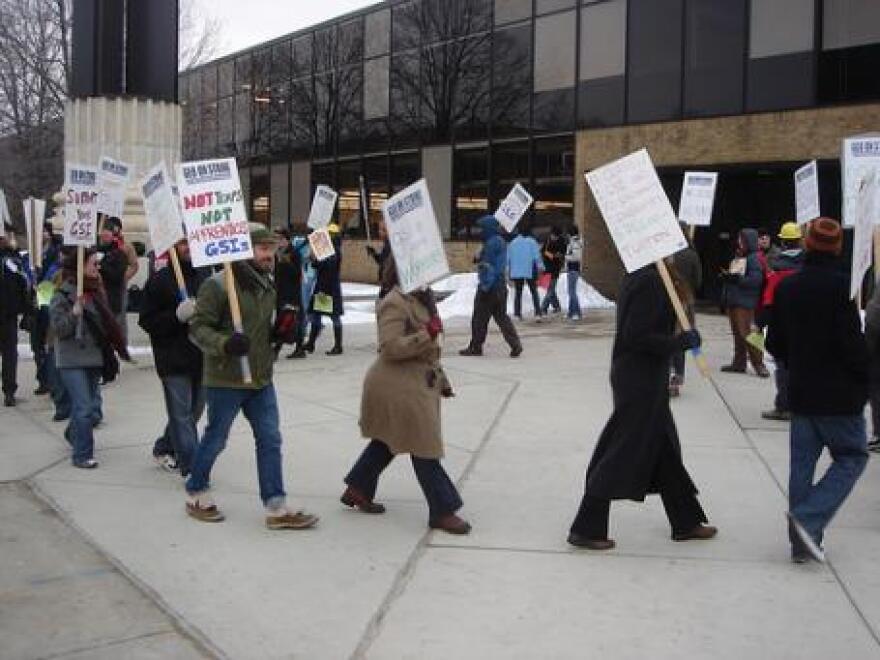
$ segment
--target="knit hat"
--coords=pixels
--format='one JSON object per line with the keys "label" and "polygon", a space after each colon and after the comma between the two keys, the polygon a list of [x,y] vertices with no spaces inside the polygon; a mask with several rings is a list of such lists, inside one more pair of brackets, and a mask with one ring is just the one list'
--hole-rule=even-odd
{"label": "knit hat", "polygon": [[836,220],[825,217],[821,217],[812,221],[809,226],[805,242],[806,249],[811,252],[816,252],[829,253],[835,255],[839,255],[842,249],[843,237],[842,229],[840,225]]}
{"label": "knit hat", "polygon": [[249,222],[249,229],[251,240],[253,244],[274,244],[278,243],[278,236],[271,231],[263,224],[255,222]]}

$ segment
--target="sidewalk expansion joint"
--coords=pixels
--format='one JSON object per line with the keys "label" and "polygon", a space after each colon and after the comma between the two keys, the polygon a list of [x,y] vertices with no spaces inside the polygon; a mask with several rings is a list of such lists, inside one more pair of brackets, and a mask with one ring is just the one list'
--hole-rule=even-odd
{"label": "sidewalk expansion joint", "polygon": [[34,660],[60,660],[67,657],[92,651],[108,649],[133,642],[175,633],[176,631],[172,628],[154,631],[135,636],[111,640],[103,643],[99,643],[89,646],[80,647],[44,656],[40,656]]}

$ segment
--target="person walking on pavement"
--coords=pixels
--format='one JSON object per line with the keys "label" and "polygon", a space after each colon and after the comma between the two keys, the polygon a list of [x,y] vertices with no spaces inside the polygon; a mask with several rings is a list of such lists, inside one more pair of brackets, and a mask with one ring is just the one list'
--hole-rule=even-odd
{"label": "person walking on pavement", "polygon": [[366,513],[382,514],[386,506],[374,501],[380,475],[397,454],[410,454],[412,465],[428,505],[428,527],[456,534],[467,534],[472,527],[455,514],[463,504],[459,493],[440,462],[444,454],[440,414],[440,399],[454,397],[453,390],[440,364],[440,349],[437,339],[443,328],[431,289],[404,294],[399,287],[394,259],[390,257],[384,264],[383,289],[389,291],[377,302],[378,357],[367,373],[363,387],[360,422],[362,436],[371,440],[345,478],[347,487],[341,498],[342,503]]}
{"label": "person walking on pavement", "polygon": [[300,320],[303,314],[302,309],[302,266],[299,253],[292,245],[290,232],[286,229],[276,229],[275,233],[278,240],[274,278],[277,293],[276,312],[276,320],[285,314],[291,314],[294,321],[294,353],[299,350],[305,340],[300,330],[301,326]]}
{"label": "person walking on pavement", "polygon": [[50,372],[51,368],[48,362],[48,329],[49,325],[48,302],[51,298],[51,293],[47,297],[42,293],[47,291],[54,293],[53,279],[56,273],[60,271],[60,250],[50,222],[45,222],[43,227],[41,267],[37,268],[33,257],[28,255],[28,266],[31,270],[36,301],[33,328],[30,333],[30,343],[36,368],[37,387],[34,391],[34,395],[42,395],[51,393]]}
{"label": "person walking on pavement", "polygon": [[162,436],[156,440],[152,452],[155,462],[166,471],[178,470],[183,477],[189,474],[193,455],[198,443],[198,422],[204,410],[205,398],[202,382],[203,355],[189,337],[190,323],[196,311],[196,296],[207,275],[205,271],[193,267],[188,243],[184,238],[171,248],[177,253],[186,289],[186,299],[182,299],[173,269],[166,267],[156,272],[146,283],[141,303],[139,325],[150,337],[157,374],[161,381],[167,416],[167,421]]}
{"label": "person walking on pavement", "polygon": [[576,225],[573,225],[570,229],[566,248],[565,259],[567,281],[568,303],[567,319],[571,321],[576,321],[583,318],[577,291],[581,273],[583,253],[583,243]]}
{"label": "person walking on pavement", "polygon": [[116,316],[126,342],[128,337],[127,326],[128,284],[139,270],[139,264],[136,252],[130,244],[126,243],[122,234],[122,223],[120,219],[115,217],[104,217],[99,237],[99,250],[103,255],[101,262],[101,271],[111,308]]}
{"label": "person walking on pavement", "polygon": [[[684,234],[688,243],[687,247],[673,255],[673,268],[669,271],[679,277],[680,281],[679,285],[683,293],[682,303],[692,327],[695,327],[695,306],[696,293],[702,285],[702,263],[685,230]],[[671,374],[669,386],[670,397],[678,397],[685,382],[686,351],[676,351],[672,357]]]}
{"label": "person walking on pavement", "polygon": [[541,308],[542,314],[546,315],[552,305],[555,312],[561,313],[561,305],[557,293],[557,283],[565,261],[566,247],[565,239],[554,224],[550,229],[550,233],[543,243],[542,254],[545,266],[545,270],[550,276],[550,281]]}
{"label": "person walking on pavement", "polygon": [[481,356],[487,334],[489,319],[494,318],[510,348],[510,357],[517,358],[522,352],[522,344],[515,328],[507,312],[507,297],[508,293],[506,280],[507,248],[505,241],[499,234],[500,225],[493,215],[486,215],[476,222],[480,228],[483,246],[477,257],[478,275],[478,287],[475,295],[471,326],[471,339],[468,347],[458,352],[463,356]]}
{"label": "person walking on pavement", "polygon": [[344,307],[341,284],[341,271],[342,249],[341,232],[339,226],[333,222],[328,228],[335,251],[334,255],[315,263],[317,275],[309,311],[311,324],[309,338],[303,349],[310,354],[314,352],[316,342],[322,330],[322,316],[329,316],[333,326],[334,346],[324,354],[331,356],[341,355],[343,351],[342,343],[343,335],[342,317],[344,313]]}
{"label": "person walking on pavement", "polygon": [[707,518],[696,497],[697,490],[683,463],[677,429],[669,406],[668,383],[670,359],[675,352],[699,347],[702,339],[695,329],[675,335],[675,315],[656,266],[652,264],[626,275],[617,301],[617,327],[613,349],[610,378],[614,403],[614,410],[601,435],[586,472],[584,495],[568,536],[570,545],[596,550],[606,550],[615,547],[615,542],[607,535],[611,500],[628,499],[642,502],[647,494],[659,492],[671,527],[673,541],[713,538],[718,530],[706,524]]}
{"label": "person walking on pavement", "polygon": [[721,272],[725,283],[724,290],[729,321],[734,343],[734,355],[731,363],[722,367],[720,371],[731,373],[745,373],[747,358],[751,363],[757,375],[762,378],[766,378],[770,375],[764,364],[761,351],[747,343],[746,338],[751,332],[754,321],[755,310],[759,303],[763,287],[764,275],[757,253],[757,232],[752,229],[742,229],[737,238],[737,258],[733,260],[731,270]]}
{"label": "person walking on pavement", "polygon": [[[273,340],[289,338],[276,336],[272,321],[276,307],[276,293],[271,276],[275,266],[276,237],[266,228],[258,223],[250,223],[250,233],[254,258],[232,264],[241,310],[243,333],[234,332],[223,272],[215,274],[201,286],[196,303],[196,311],[190,322],[190,335],[203,352],[208,422],[195,453],[186,485],[188,496],[186,511],[195,519],[206,522],[219,522],[225,518],[209,494],[210,474],[216,460],[225,447],[232,424],[240,411],[246,417],[254,434],[260,497],[266,512],[265,524],[270,530],[311,528],[319,521],[317,516],[288,508],[284,491],[278,405],[273,380]],[[248,359],[252,376],[250,384],[242,382],[241,357]]]}
{"label": "person walking on pavement", "polygon": [[304,348],[306,332],[309,325],[309,315],[305,309],[305,302],[311,300],[314,286],[314,270],[309,260],[310,248],[308,241],[305,237],[298,236],[291,239],[290,247],[290,261],[298,267],[299,271],[300,291],[299,296],[301,303],[300,310],[296,320],[294,350],[287,355],[287,359],[303,359],[308,356]]}
{"label": "person walking on pavement", "polygon": [[[823,538],[825,529],[862,474],[868,459],[864,408],[868,397],[869,357],[858,310],[849,293],[849,276],[838,264],[843,244],[843,231],[838,221],[822,217],[812,221],[807,231],[805,260],[802,269],[781,282],[776,291],[766,344],[768,351],[787,369],[789,376],[789,401],[791,409],[789,499],[788,522],[793,561],[800,563],[810,558],[824,562]],[[831,466],[818,482],[814,482],[817,461],[826,447],[832,460]]]}
{"label": "person walking on pavement", "polygon": [[[802,232],[800,226],[793,222],[786,222],[782,227],[779,236],[782,243],[781,250],[777,252],[768,265],[766,281],[762,295],[762,318],[758,323],[759,327],[765,326],[771,316],[777,287],[784,279],[800,270],[803,266],[804,256],[802,245]],[[788,421],[791,416],[788,392],[789,386],[789,376],[786,367],[780,363],[776,363],[774,373],[776,392],[773,409],[761,412],[762,419],[781,421]]]}
{"label": "person walking on pavement", "polygon": [[518,320],[522,321],[522,295],[524,286],[528,285],[532,299],[534,316],[538,319],[542,316],[537,286],[537,279],[544,267],[540,251],[540,247],[527,226],[522,226],[516,238],[509,244],[507,252],[509,277],[514,283],[515,288],[514,301],[514,315]]}
{"label": "person walking on pavement", "polygon": [[880,286],[875,286],[874,291],[865,308],[865,337],[870,359],[869,384],[869,400],[871,413],[872,431],[867,446],[868,450],[873,453],[880,453]]}
{"label": "person walking on pavement", "polygon": [[29,313],[31,307],[28,282],[23,262],[14,247],[11,225],[6,224],[4,233],[0,235],[0,358],[2,362],[1,379],[5,407],[12,407],[16,405],[18,350],[18,330],[19,316]]}

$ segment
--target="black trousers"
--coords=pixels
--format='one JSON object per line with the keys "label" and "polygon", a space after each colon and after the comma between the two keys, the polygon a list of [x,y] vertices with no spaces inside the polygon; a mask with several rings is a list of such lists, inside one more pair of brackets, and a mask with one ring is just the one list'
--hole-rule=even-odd
{"label": "black trousers", "polygon": [[[427,459],[411,456],[411,460],[416,476],[429,507],[429,520],[433,520],[445,515],[453,513],[460,509],[463,503],[457,490],[438,459]],[[386,467],[391,463],[395,456],[382,441],[373,439],[366,447],[344,480],[349,485],[359,490],[371,501],[375,496],[379,477]]]}
{"label": "black trousers", "polygon": [[[707,522],[706,516],[691,488],[691,483],[686,470],[676,452],[670,446],[668,450],[664,450],[655,469],[654,481],[659,491],[673,534],[688,532],[701,523]],[[571,526],[571,532],[590,539],[607,539],[610,508],[610,500],[590,496],[585,493],[574,521]]]}
{"label": "black trousers", "polygon": [[505,340],[512,349],[522,347],[516,330],[507,312],[507,286],[503,281],[489,291],[484,291],[478,287],[475,297],[472,321],[472,334],[470,346],[474,349],[481,350],[487,335],[489,319],[494,319],[501,331]]}
{"label": "black trousers", "polygon": [[2,377],[1,375],[3,395],[13,396],[17,389],[16,379],[18,355],[17,351],[18,329],[17,317],[14,316],[0,320],[0,359],[2,359]]}
{"label": "black trousers", "polygon": [[533,303],[533,308],[535,316],[541,316],[541,310],[538,291],[535,279],[522,279],[518,278],[513,280],[515,286],[514,313],[517,317],[522,318],[522,296],[524,285],[528,285],[531,295]]}

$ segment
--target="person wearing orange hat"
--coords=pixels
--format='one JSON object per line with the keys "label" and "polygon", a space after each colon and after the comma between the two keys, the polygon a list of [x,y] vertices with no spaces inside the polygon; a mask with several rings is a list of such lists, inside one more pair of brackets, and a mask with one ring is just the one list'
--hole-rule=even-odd
{"label": "person wearing orange hat", "polygon": [[[849,275],[840,266],[844,230],[837,221],[822,216],[810,224],[805,240],[806,252],[803,268],[780,283],[776,291],[766,344],[767,349],[789,372],[789,403],[791,411],[789,499],[788,522],[793,561],[800,563],[809,560],[824,561],[823,538],[825,528],[848,496],[864,469],[868,458],[864,408],[868,398],[869,356],[858,310],[850,295]],[[817,460],[827,447],[833,463],[825,474],[814,483]]]}

